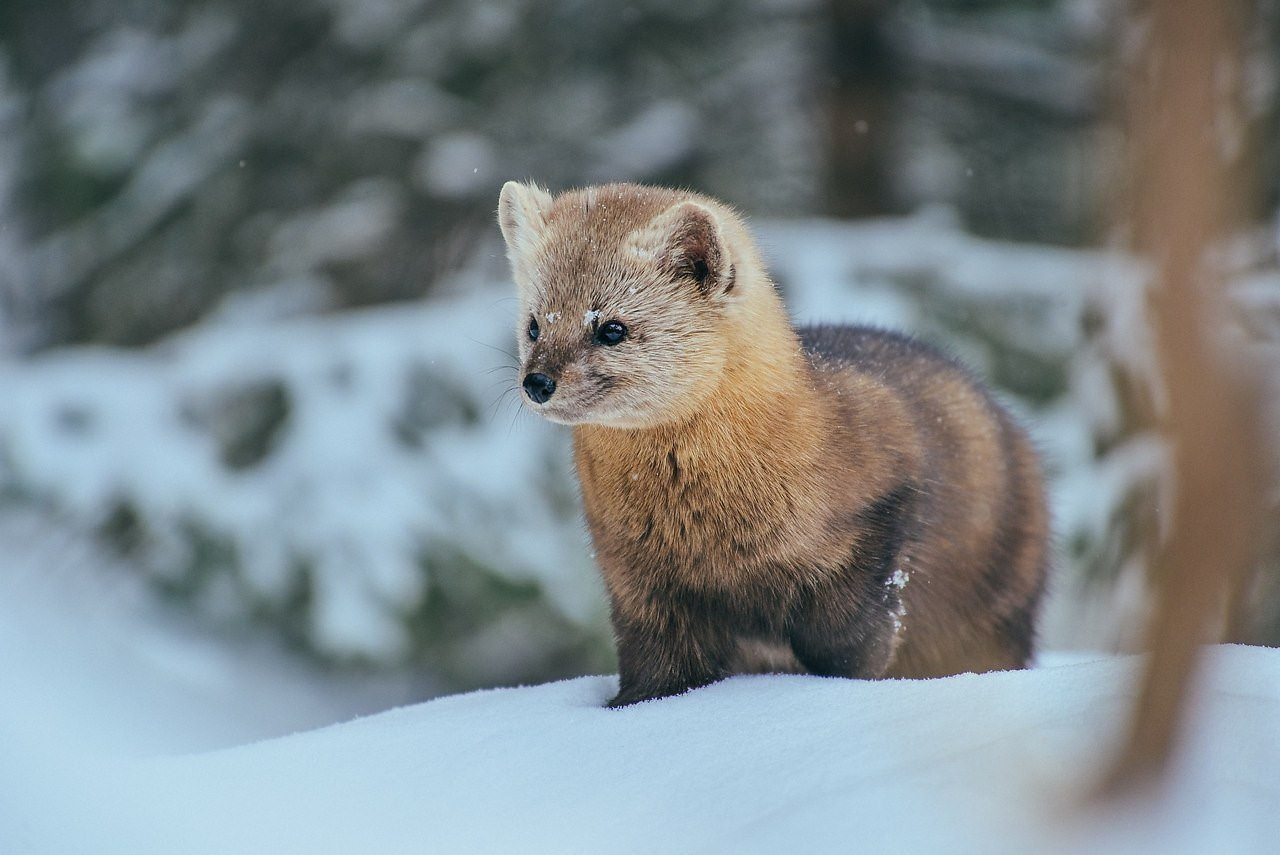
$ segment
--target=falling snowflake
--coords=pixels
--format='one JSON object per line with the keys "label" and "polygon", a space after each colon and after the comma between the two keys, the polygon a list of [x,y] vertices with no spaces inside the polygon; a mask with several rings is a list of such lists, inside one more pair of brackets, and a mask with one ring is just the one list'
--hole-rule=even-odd
{"label": "falling snowflake", "polygon": [[891,615],[893,624],[893,628],[895,635],[899,634],[903,631],[905,627],[903,619],[905,618],[907,612],[905,604],[900,600]]}

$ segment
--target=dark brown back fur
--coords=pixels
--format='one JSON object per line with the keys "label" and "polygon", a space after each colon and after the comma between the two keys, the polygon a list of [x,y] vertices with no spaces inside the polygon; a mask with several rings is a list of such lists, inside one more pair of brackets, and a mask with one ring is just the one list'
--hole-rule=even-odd
{"label": "dark brown back fur", "polygon": [[[799,330],[803,347],[816,367],[875,376],[907,403],[924,451],[917,483],[916,527],[904,544],[898,564],[910,575],[902,590],[907,630],[888,673],[894,676],[934,676],[964,671],[1025,666],[1034,646],[1034,627],[1047,569],[1048,518],[1038,460],[1024,432],[976,379],[955,360],[905,335],[863,327],[823,326]],[[969,415],[959,424],[953,417],[959,407]]]}

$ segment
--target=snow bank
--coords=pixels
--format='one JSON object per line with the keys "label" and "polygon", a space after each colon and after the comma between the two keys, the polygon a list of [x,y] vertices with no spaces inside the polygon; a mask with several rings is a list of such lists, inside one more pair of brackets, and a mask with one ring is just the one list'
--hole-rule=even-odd
{"label": "snow bank", "polygon": [[60,530],[37,514],[0,514],[0,779],[13,768],[3,760],[8,749],[52,743],[65,750],[156,754],[210,750],[325,725],[439,693],[440,689],[411,674],[368,676],[329,673],[287,653],[269,631],[221,633],[160,601],[132,568],[105,555],[90,539]]}
{"label": "snow bank", "polygon": [[682,696],[611,712],[601,706],[614,690],[614,678],[601,677],[449,697],[318,730],[211,753],[143,758],[68,751],[53,739],[27,767],[9,757],[0,786],[0,849],[6,852],[184,853],[521,852],[1077,852],[1242,853],[1274,851],[1280,776],[1280,650],[1222,646],[1208,656],[1209,675],[1171,785],[1156,803],[1082,818],[1071,807],[1108,748],[1132,693],[1138,659],[1078,660],[1030,671],[958,676],[941,680],[867,682],[794,676],[740,677]]}

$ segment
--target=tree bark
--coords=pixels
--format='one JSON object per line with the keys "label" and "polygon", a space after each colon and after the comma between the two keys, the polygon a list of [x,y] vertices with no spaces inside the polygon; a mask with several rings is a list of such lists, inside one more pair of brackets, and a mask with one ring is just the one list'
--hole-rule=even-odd
{"label": "tree bark", "polygon": [[1158,280],[1150,301],[1166,403],[1163,431],[1171,446],[1175,481],[1172,524],[1156,556],[1157,609],[1148,633],[1150,653],[1126,739],[1103,784],[1102,795],[1134,793],[1159,779],[1178,743],[1194,683],[1199,648],[1222,615],[1225,597],[1244,577],[1256,554],[1262,520],[1264,451],[1258,408],[1259,391],[1240,355],[1223,344],[1224,288],[1206,253],[1213,241],[1231,232],[1239,197],[1230,185],[1231,167],[1221,145],[1223,63],[1238,62],[1242,9],[1235,0],[1153,0],[1149,5],[1150,41],[1148,55],[1129,93],[1134,159],[1133,220],[1136,249],[1151,261]]}

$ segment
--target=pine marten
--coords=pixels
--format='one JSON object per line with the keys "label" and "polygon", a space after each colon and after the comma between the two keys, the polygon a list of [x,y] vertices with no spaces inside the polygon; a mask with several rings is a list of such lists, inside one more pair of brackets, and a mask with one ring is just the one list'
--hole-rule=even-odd
{"label": "pine marten", "polygon": [[627,184],[590,187],[553,196],[535,186],[508,182],[500,192],[499,221],[520,296],[518,336],[523,391],[529,405],[551,421],[573,426],[574,454],[588,524],[608,592],[619,658],[620,688],[610,707],[674,695],[742,671],[789,670],[852,678],[917,677],[1025,667],[1033,650],[1035,621],[1047,570],[1048,521],[1041,473],[1028,437],[976,379],[953,360],[905,335],[849,325],[794,329],[745,225],[729,207],[699,194]]}

